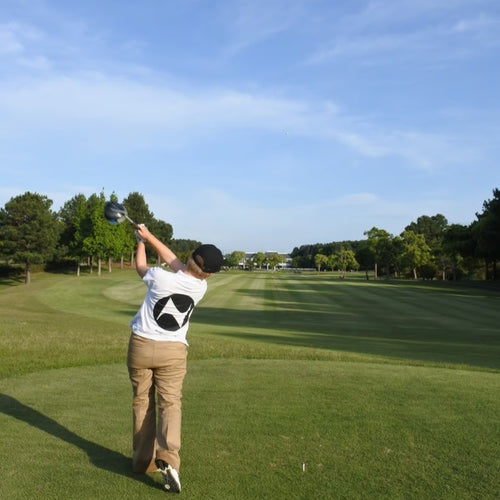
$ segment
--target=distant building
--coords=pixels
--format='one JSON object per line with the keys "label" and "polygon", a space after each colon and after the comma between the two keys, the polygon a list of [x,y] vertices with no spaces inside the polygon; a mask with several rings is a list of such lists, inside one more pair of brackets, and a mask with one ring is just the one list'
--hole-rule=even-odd
{"label": "distant building", "polygon": [[[269,262],[269,258],[273,255],[277,255],[281,256],[284,260],[276,265],[276,269],[292,269],[292,259],[290,255],[274,251],[261,252],[264,253],[266,259],[262,265],[262,269],[270,269],[271,267],[268,262]],[[257,252],[245,252],[245,259],[238,263],[238,267],[242,269],[247,269],[251,267],[259,269],[256,263],[255,265],[253,262]]]}

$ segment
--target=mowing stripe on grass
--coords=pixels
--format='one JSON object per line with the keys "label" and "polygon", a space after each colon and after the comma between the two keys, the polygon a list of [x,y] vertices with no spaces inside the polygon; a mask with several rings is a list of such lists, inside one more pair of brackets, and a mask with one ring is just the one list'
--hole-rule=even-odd
{"label": "mowing stripe on grass", "polygon": [[[500,294],[488,290],[454,287],[419,286],[406,282],[396,284],[334,279],[330,273],[303,275],[284,273],[221,273],[210,278],[209,291],[194,313],[189,337],[194,357],[213,356],[216,351],[225,356],[296,358],[346,359],[391,362],[468,366],[475,369],[500,370]],[[140,305],[145,289],[134,271],[118,271],[109,275],[73,277],[43,275],[29,286],[4,288],[1,292],[0,312],[4,321],[0,327],[0,352],[6,360],[0,369],[0,373],[32,371],[44,366],[57,367],[88,363],[120,361],[124,357],[123,339],[129,335],[128,324]],[[16,351],[24,353],[22,359],[12,360]]]}
{"label": "mowing stripe on grass", "polygon": [[211,296],[212,300],[202,303],[196,315],[196,330],[227,338],[270,343],[278,345],[298,346],[412,361],[465,365],[499,370],[500,366],[500,295],[467,289],[462,293],[456,288],[452,290],[424,289],[403,283],[396,285],[381,283],[351,282],[333,279],[328,276],[298,276],[281,273],[256,274],[253,279],[262,294],[258,297],[248,283],[253,274],[234,275],[225,285],[230,288],[219,303],[215,293]]}

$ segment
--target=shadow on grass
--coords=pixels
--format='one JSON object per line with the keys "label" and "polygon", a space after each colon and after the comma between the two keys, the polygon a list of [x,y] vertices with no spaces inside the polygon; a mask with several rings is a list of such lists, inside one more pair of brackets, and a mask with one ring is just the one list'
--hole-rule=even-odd
{"label": "shadow on grass", "polygon": [[[294,319],[301,320],[304,315],[295,315],[289,312],[278,314],[255,313],[253,321],[245,323],[248,328],[237,322],[245,314],[241,311],[234,311],[234,315],[228,317],[227,310],[213,310],[198,316],[196,320],[210,325],[211,334],[217,337],[301,348],[319,349],[403,360],[416,363],[447,364],[473,367],[496,371],[500,370],[500,348],[498,340],[493,343],[491,335],[477,333],[478,339],[466,338],[467,331],[456,335],[456,339],[441,331],[438,326],[422,326],[419,334],[410,328],[405,331],[403,326],[392,328],[374,324],[371,329],[362,325],[360,319],[352,318],[350,326],[345,319],[343,325],[335,324],[329,328],[318,321],[318,316],[311,318],[311,324],[303,325],[298,322],[294,323]],[[490,339],[484,342],[481,337]],[[233,326],[229,321],[234,318]]]}
{"label": "shadow on grass", "polygon": [[258,309],[200,307],[193,315],[194,321],[214,326],[214,335],[283,345],[340,351],[410,360],[416,362],[447,363],[472,366],[496,370],[500,369],[500,347],[498,295],[485,296],[482,290],[459,289],[431,290],[401,285],[349,286],[305,280],[288,288],[281,282],[277,288],[264,290],[238,289],[236,293],[250,298],[253,304],[259,300],[263,306]]}
{"label": "shadow on grass", "polygon": [[14,278],[10,278],[0,277],[0,286],[11,286],[23,284],[25,281],[24,277]]}
{"label": "shadow on grass", "polygon": [[28,406],[8,395],[4,394],[0,394],[0,412],[12,417],[59,439],[79,448],[87,454],[90,460],[96,467],[143,483],[149,486],[158,487],[158,484],[153,481],[150,477],[132,472],[131,467],[131,459],[117,452],[83,438],[74,433],[51,418]]}

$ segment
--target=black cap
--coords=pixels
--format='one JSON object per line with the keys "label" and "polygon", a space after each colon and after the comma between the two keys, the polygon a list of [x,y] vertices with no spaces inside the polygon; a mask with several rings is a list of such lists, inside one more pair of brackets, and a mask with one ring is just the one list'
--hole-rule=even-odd
{"label": "black cap", "polygon": [[211,244],[205,244],[200,246],[193,252],[192,257],[197,265],[206,273],[215,273],[220,271],[224,259],[221,251],[215,246]]}

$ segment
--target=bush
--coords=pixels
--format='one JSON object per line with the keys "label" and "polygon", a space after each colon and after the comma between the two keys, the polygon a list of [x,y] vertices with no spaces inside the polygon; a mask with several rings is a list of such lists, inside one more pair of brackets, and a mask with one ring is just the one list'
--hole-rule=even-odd
{"label": "bush", "polygon": [[19,265],[0,264],[0,277],[5,278],[10,278],[12,279],[17,278],[23,275],[24,271],[24,267]]}
{"label": "bush", "polygon": [[433,264],[427,264],[420,267],[419,266],[418,272],[419,276],[423,279],[426,279],[431,280],[437,278],[439,275],[439,271],[437,267]]}

